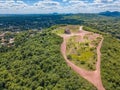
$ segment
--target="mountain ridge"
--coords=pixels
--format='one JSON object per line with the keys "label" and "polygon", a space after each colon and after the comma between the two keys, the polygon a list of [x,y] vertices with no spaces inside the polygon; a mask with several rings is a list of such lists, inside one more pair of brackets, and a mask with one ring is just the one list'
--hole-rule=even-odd
{"label": "mountain ridge", "polygon": [[116,17],[120,16],[120,12],[118,11],[112,11],[114,12],[108,11],[104,11],[106,12],[100,12],[99,15],[109,16]]}

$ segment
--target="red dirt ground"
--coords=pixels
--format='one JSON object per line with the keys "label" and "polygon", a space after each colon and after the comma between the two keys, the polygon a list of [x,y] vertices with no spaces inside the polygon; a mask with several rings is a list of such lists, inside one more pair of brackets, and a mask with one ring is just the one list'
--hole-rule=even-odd
{"label": "red dirt ground", "polygon": [[75,34],[71,33],[73,34],[68,35],[64,34],[60,36],[63,37],[63,41],[64,40],[62,44],[61,45],[61,52],[65,60],[70,67],[81,76],[87,80],[91,83],[99,90],[105,90],[104,86],[103,86],[100,73],[100,69],[101,55],[100,49],[102,45],[103,39],[102,37],[102,39],[97,47],[97,55],[96,70],[94,71],[88,71],[79,67],[73,63],[69,60],[67,59],[66,52],[66,43],[67,39],[68,39],[72,36],[76,36],[76,35],[81,37],[83,40],[84,35],[90,33],[90,32],[82,30],[82,27],[80,27],[80,32]]}

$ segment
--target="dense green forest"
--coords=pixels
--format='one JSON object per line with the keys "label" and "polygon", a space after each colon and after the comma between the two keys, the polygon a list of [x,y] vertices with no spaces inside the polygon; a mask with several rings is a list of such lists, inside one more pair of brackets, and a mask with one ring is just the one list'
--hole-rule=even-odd
{"label": "dense green forest", "polygon": [[110,17],[104,16],[97,14],[61,14],[55,15],[49,14],[51,15],[47,14],[49,15],[29,14],[31,15],[4,15],[0,16],[0,31],[21,31],[33,29],[42,30],[43,28],[47,28],[57,24],[64,24],[81,25],[85,25],[101,31],[104,32],[109,33],[118,38],[120,38],[120,17]]}
{"label": "dense green forest", "polygon": [[0,16],[0,31],[21,31],[33,29],[41,30],[43,28],[47,28],[53,26],[51,25],[62,24],[80,24],[84,21],[80,20],[68,19],[65,19],[62,17],[67,15],[50,15],[52,14],[48,15],[50,14],[43,15],[35,14],[31,14],[29,15],[6,15]]}
{"label": "dense green forest", "polygon": [[120,24],[120,17],[109,17],[96,14],[77,14],[73,15],[68,15],[64,16],[64,19],[69,19],[67,20],[72,19],[80,21],[82,21],[84,22],[80,24],[91,27],[94,29],[96,29],[103,32],[112,34],[114,36],[120,39],[120,26],[119,28]]}
{"label": "dense green forest", "polygon": [[102,55],[101,60],[102,58],[101,65],[101,75],[103,83],[104,87],[105,85],[106,90],[120,90],[120,68],[119,70],[120,66],[120,62],[119,64],[120,60],[120,40],[113,37],[109,34],[106,34],[97,30],[93,29],[89,27],[84,27],[84,29],[90,31],[102,34],[104,38],[104,40],[101,50]]}
{"label": "dense green forest", "polygon": [[120,90],[120,40],[118,40],[110,36],[105,36],[104,39],[105,37],[103,44],[101,52],[102,54],[101,70],[102,77],[103,83],[106,89],[107,90]]}
{"label": "dense green forest", "polygon": [[60,46],[62,42],[62,38],[50,32],[50,29],[45,31],[36,33],[32,38],[29,31],[25,31],[20,33],[15,36],[16,42],[15,40],[15,45],[13,48],[9,48],[6,50],[2,50],[2,52],[0,54],[0,90],[96,90],[96,88],[91,84],[87,81],[82,78],[70,69],[70,67],[68,67],[65,61],[60,52]]}

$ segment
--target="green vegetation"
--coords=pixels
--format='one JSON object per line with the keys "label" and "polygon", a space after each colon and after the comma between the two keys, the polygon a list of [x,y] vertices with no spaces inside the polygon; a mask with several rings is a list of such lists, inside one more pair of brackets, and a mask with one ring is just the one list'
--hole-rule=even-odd
{"label": "green vegetation", "polygon": [[62,34],[64,34],[66,29],[70,30],[70,32],[75,33],[79,31],[79,27],[81,26],[78,25],[60,25],[60,26],[55,28],[52,32],[59,35]]}
{"label": "green vegetation", "polygon": [[114,36],[120,39],[120,26],[119,28],[120,24],[120,17],[109,17],[96,14],[77,14],[73,15],[69,15],[63,16],[64,20],[72,20],[78,22],[82,21],[82,23],[78,23],[76,24],[80,24],[90,27],[92,27],[92,29],[96,29],[103,32],[108,33],[109,33]]}
{"label": "green vegetation", "polygon": [[67,65],[64,59],[61,54],[60,50],[60,46],[62,42],[62,38],[50,32],[50,29],[47,30],[40,33],[37,33],[33,36],[30,35],[30,32],[22,32],[16,35],[15,38],[15,45],[13,49],[9,49],[6,51],[2,51],[0,54],[0,90],[96,90],[96,88],[88,82],[79,76],[70,69]]}
{"label": "green vegetation", "polygon": [[[101,34],[105,37],[104,38],[103,44],[101,50],[102,55],[101,60],[102,58],[101,65],[101,73],[103,84],[106,89],[107,90],[120,90],[120,68],[119,70],[120,66],[120,62],[119,64],[120,60],[120,40],[115,38],[108,34],[103,33]],[[98,31],[89,27],[90,28],[83,27],[85,28],[89,31],[91,31],[98,32]],[[99,33],[101,33],[100,30]]]}
{"label": "green vegetation", "polygon": [[[95,66],[97,59],[96,60],[97,56],[96,51],[96,46],[98,45],[94,46],[95,45],[91,43],[94,41],[87,40],[89,39],[84,39],[84,41],[76,41],[78,40],[82,37],[78,36],[72,36],[72,38],[71,36],[67,42],[67,55],[68,59],[69,59],[77,65],[83,68],[90,70],[95,70]],[[94,40],[95,43],[96,40]],[[99,43],[98,41],[97,45]],[[91,44],[92,46],[89,45]]]}
{"label": "green vegetation", "polygon": [[[21,90],[19,89],[26,90],[36,90],[56,90],[80,90],[94,90],[95,88],[90,84],[86,81],[78,76],[69,68],[67,66],[62,56],[61,55],[59,50],[62,39],[59,37],[55,35],[48,32],[47,31],[51,30],[49,29],[45,32],[40,33],[32,36],[29,31],[22,32],[16,35],[15,36],[15,46],[13,47],[4,47],[0,44],[0,90]],[[101,52],[102,52],[101,72],[102,76],[102,80],[106,90],[120,90],[120,68],[119,70],[120,64],[120,41],[116,39],[118,39],[120,39],[120,17],[109,17],[103,16],[96,14],[79,14],[71,15],[73,14],[70,14],[66,15],[15,15],[1,16],[0,19],[0,30],[1,34],[5,31],[11,31],[13,32],[33,29],[42,30],[53,25],[59,24],[74,25],[85,25],[84,30],[86,30],[98,33],[103,35],[104,36],[104,40]],[[60,29],[58,26],[53,26],[51,29],[55,31],[55,28],[58,28],[59,30],[56,29],[55,33],[63,33],[62,29],[63,30],[67,28]],[[80,54],[84,57],[78,57],[78,59],[81,58],[87,58],[84,51],[84,53]],[[80,64],[85,65],[86,64],[83,60]],[[97,42],[90,42],[96,46]],[[94,55],[89,52],[88,52],[89,56]],[[12,36],[8,35],[6,39]],[[71,58],[70,54],[67,58]],[[90,51],[90,50],[87,46],[86,48]],[[113,38],[113,36],[118,38]],[[73,57],[76,57],[74,54]],[[76,43],[76,45],[80,45],[78,44]],[[82,59],[78,60],[79,61]]]}
{"label": "green vegetation", "polygon": [[109,17],[96,14],[76,14],[60,15],[40,15],[36,14],[38,15],[5,15],[4,17],[4,15],[0,17],[0,31],[20,31],[33,29],[42,30],[42,28],[46,28],[51,26],[59,24],[60,26],[60,24],[77,25],[85,25],[101,31],[104,32],[109,33],[118,38],[120,38],[120,17]]}
{"label": "green vegetation", "polygon": [[101,69],[102,73],[100,74],[102,74],[102,78],[104,86],[105,86],[106,90],[120,90],[120,68],[119,70],[120,66],[120,62],[119,64],[120,60],[120,40],[118,40],[110,36],[105,36],[104,39],[105,37],[103,44],[101,52],[102,52],[102,56]]}
{"label": "green vegetation", "polygon": [[119,28],[120,24],[120,18],[119,17],[115,18],[116,17],[102,17],[98,19],[95,18],[94,20],[87,20],[85,24],[85,25],[94,28],[92,29],[96,29],[103,32],[108,33],[109,33],[114,36],[120,39],[120,26]]}
{"label": "green vegetation", "polygon": [[64,34],[65,30],[65,28],[61,27],[59,27],[54,30],[52,32],[58,35],[63,34]]}

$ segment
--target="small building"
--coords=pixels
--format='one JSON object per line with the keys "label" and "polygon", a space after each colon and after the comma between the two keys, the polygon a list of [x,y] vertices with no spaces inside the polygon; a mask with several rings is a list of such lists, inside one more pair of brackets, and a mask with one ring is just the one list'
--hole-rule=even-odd
{"label": "small building", "polygon": [[70,29],[67,29],[63,32],[66,34],[71,34],[71,33]]}

